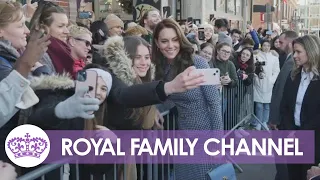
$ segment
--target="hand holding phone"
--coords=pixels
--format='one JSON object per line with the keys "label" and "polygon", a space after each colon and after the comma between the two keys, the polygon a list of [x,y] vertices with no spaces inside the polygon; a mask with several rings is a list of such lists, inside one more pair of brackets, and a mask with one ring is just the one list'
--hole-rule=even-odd
{"label": "hand holding phone", "polygon": [[[83,97],[96,98],[96,91],[97,85],[98,75],[96,71],[91,71],[90,69],[85,71],[80,71],[77,73],[76,82],[76,87],[75,91],[77,92],[82,89],[85,88],[89,87],[89,91],[86,93],[85,93]],[[93,112],[88,112],[89,114],[93,114]]]}
{"label": "hand holding phone", "polygon": [[205,35],[204,28],[199,28],[198,31],[198,39],[202,41],[203,41],[207,40],[205,39]]}
{"label": "hand holding phone", "polygon": [[187,20],[188,23],[190,23],[189,26],[189,28],[192,28],[193,22],[193,18],[192,17],[188,17]]}
{"label": "hand holding phone", "polygon": [[221,84],[220,77],[220,70],[216,68],[212,68],[210,69],[196,69],[191,72],[191,74],[195,73],[200,74],[198,73],[203,73],[204,75],[204,80],[205,82],[200,85],[219,85]]}

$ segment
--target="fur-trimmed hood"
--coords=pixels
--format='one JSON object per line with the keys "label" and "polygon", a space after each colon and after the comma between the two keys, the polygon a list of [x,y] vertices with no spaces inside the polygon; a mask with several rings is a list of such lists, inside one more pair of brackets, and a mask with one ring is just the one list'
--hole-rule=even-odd
{"label": "fur-trimmed hood", "polygon": [[[135,81],[137,76],[132,66],[132,60],[130,59],[128,54],[125,49],[124,44],[123,37],[117,36],[113,36],[115,37],[111,37],[106,41],[102,54],[107,60],[107,64],[110,69],[115,76],[121,80],[126,84],[129,86],[133,85]],[[150,69],[151,70],[152,80],[154,76],[155,69],[153,64],[152,63]]]}
{"label": "fur-trimmed hood", "polygon": [[74,88],[75,87],[75,83],[74,81],[69,74],[65,74],[59,75],[56,74],[48,76],[46,75],[42,75],[38,77],[32,77],[30,80],[30,86],[34,91],[41,90],[70,90]]}
{"label": "fur-trimmed hood", "polygon": [[20,56],[19,52],[12,46],[11,42],[10,42],[6,40],[0,40],[0,56],[8,60],[8,61],[15,62]]}

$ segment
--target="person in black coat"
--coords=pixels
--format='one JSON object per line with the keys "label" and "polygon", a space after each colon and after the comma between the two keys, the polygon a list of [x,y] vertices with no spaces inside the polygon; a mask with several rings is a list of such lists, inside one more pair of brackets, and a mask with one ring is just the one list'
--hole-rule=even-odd
{"label": "person in black coat", "polygon": [[[282,102],[280,107],[281,121],[279,128],[281,130],[312,130],[315,134],[315,162],[320,162],[320,113],[320,98],[319,94],[320,88],[320,80],[319,76],[320,68],[319,66],[320,62],[320,44],[316,41],[309,34],[293,41],[295,67],[288,78],[285,85],[285,89],[291,89],[283,94]],[[316,164],[287,164],[288,172],[290,180],[301,180],[306,179],[307,171],[310,167]],[[313,50],[307,50],[306,47],[311,47],[316,48]]]}

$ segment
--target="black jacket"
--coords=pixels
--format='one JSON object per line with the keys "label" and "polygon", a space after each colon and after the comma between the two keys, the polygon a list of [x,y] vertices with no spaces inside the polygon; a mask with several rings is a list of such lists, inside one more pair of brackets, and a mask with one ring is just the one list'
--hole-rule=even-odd
{"label": "black jacket", "polygon": [[135,73],[132,67],[132,61],[127,55],[124,48],[124,43],[120,37],[113,37],[109,38],[105,45],[106,49],[101,55],[95,53],[94,57],[93,62],[101,65],[107,68],[111,72],[113,80],[111,90],[109,95],[107,99],[108,113],[108,119],[104,125],[112,129],[122,130],[126,130],[141,129],[139,126],[134,124],[135,120],[136,119],[130,118],[134,108],[142,107],[161,103],[165,101],[167,97],[164,92],[164,83],[159,81],[147,83],[136,85],[134,85]]}
{"label": "black jacket", "polygon": [[31,86],[34,90],[39,99],[39,103],[33,106],[30,111],[30,115],[28,119],[28,123],[35,125],[45,130],[84,130],[84,119],[78,118],[70,120],[66,120],[60,119],[55,115],[55,109],[56,105],[74,95],[75,91],[74,90],[74,81],[66,76],[61,76],[57,75],[55,76],[42,76],[35,78],[31,81]]}
{"label": "black jacket", "polygon": [[[313,130],[315,133],[315,162],[320,162],[320,113],[319,115],[320,109],[320,96],[318,95],[320,90],[320,82],[319,77],[315,76],[310,83],[306,92],[304,98],[302,105],[300,117],[301,125],[300,130]],[[295,123],[294,116],[296,100],[297,95],[301,79],[301,73],[299,73],[293,81],[289,75],[285,85],[283,96],[280,107],[281,121],[279,129],[284,130],[295,130]]]}

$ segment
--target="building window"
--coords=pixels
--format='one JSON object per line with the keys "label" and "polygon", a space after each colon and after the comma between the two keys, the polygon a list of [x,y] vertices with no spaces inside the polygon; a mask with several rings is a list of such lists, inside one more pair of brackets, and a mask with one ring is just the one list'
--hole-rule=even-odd
{"label": "building window", "polygon": [[227,0],[227,13],[234,14],[236,14],[236,2],[235,1],[237,0]]}
{"label": "building window", "polygon": [[216,0],[216,11],[222,12],[226,12],[225,0]]}
{"label": "building window", "polygon": [[215,11],[215,6],[213,1],[211,0],[206,0],[208,1],[204,1],[206,2],[205,4],[207,11],[209,8],[211,12]]}
{"label": "building window", "polygon": [[242,0],[236,0],[236,15],[238,15],[243,16],[242,11],[243,7],[244,9],[243,5]]}

